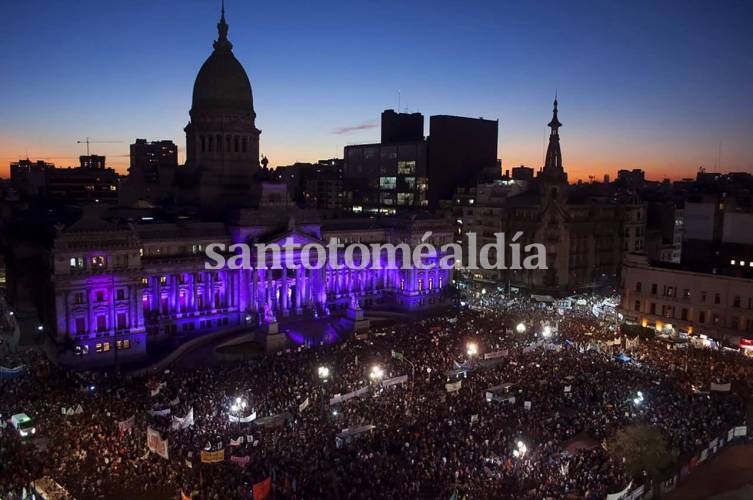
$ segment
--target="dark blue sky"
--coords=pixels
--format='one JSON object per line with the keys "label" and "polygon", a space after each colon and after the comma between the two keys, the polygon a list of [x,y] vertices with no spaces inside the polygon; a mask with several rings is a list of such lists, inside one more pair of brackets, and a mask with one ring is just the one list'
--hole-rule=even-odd
{"label": "dark blue sky", "polygon": [[[614,174],[617,168],[646,168],[652,177],[692,175],[699,165],[716,168],[720,141],[722,170],[753,170],[753,1],[630,2],[364,1],[315,1],[262,2],[226,0],[227,18],[236,55],[251,76],[262,150],[275,165],[342,155],[343,145],[379,139],[378,118],[384,108],[397,108],[400,89],[402,109],[430,114],[451,114],[500,119],[499,153],[505,169],[520,164],[539,167],[555,88],[559,93],[564,161],[573,178]],[[21,156],[50,157],[59,165],[73,164],[83,149],[74,142],[86,136],[124,142],[97,146],[119,170],[127,167],[127,145],[137,137],[174,139],[182,149],[194,77],[215,40],[220,1],[205,0],[31,1],[3,3],[3,43],[0,47],[0,173],[6,173],[8,162]]]}

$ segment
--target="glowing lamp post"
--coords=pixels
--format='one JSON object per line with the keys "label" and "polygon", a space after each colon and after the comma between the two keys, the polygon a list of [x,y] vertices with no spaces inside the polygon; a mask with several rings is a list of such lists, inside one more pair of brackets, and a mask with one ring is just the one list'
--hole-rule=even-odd
{"label": "glowing lamp post", "polygon": [[374,365],[371,370],[369,376],[371,380],[376,382],[380,381],[383,377],[384,376],[384,372],[382,368],[378,365]]}
{"label": "glowing lamp post", "polygon": [[238,419],[238,426],[240,429],[240,421],[245,410],[247,406],[247,404],[245,400],[237,396],[235,400],[231,407],[231,412],[235,414]]}
{"label": "glowing lamp post", "polygon": [[526,331],[526,327],[524,323],[522,322],[516,326],[516,329],[517,333],[521,334],[525,332]]}
{"label": "glowing lamp post", "polygon": [[516,445],[516,449],[512,451],[515,458],[523,458],[527,452],[527,447],[522,441],[518,441]]}
{"label": "glowing lamp post", "polygon": [[552,335],[552,330],[550,326],[549,325],[545,325],[542,332],[542,336],[545,338],[550,338]]}
{"label": "glowing lamp post", "polygon": [[330,370],[328,367],[324,366],[320,366],[318,369],[318,377],[322,380],[326,382],[330,375]]}
{"label": "glowing lamp post", "polygon": [[478,345],[474,342],[469,342],[466,346],[466,352],[469,358],[471,358],[477,355],[478,353]]}

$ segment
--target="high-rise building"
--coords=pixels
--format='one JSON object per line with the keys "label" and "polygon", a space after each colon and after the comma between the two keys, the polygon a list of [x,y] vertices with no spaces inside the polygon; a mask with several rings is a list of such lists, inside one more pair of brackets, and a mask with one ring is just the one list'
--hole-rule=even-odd
{"label": "high-rise building", "polygon": [[381,143],[385,144],[401,142],[420,141],[424,139],[424,116],[420,113],[401,113],[390,109],[383,112],[381,118]]}
{"label": "high-rise building", "polygon": [[40,160],[34,162],[28,159],[10,163],[10,178],[12,186],[17,190],[20,195],[24,197],[35,198],[44,195],[46,188],[46,183],[47,173],[50,169],[54,169],[56,165]]}
{"label": "high-rise building", "polygon": [[[444,115],[430,116],[430,131],[428,153],[429,206],[436,207],[439,200],[452,199],[455,190],[458,186],[471,183],[486,170],[498,169],[497,163],[498,139],[498,121]],[[498,170],[496,177],[500,175]]]}
{"label": "high-rise building", "polygon": [[427,145],[424,139],[418,141],[384,144],[374,144],[347,146],[345,152],[343,175],[345,186],[346,203],[354,212],[393,213],[401,209],[424,207],[428,205],[427,194],[428,186],[426,157]]}
{"label": "high-rise building", "polygon": [[175,174],[178,164],[178,148],[172,141],[166,140],[148,142],[146,139],[137,139],[135,143],[130,145],[130,164],[128,177],[123,182],[120,199],[122,204],[129,205],[141,200],[156,204],[168,200],[172,197]]}

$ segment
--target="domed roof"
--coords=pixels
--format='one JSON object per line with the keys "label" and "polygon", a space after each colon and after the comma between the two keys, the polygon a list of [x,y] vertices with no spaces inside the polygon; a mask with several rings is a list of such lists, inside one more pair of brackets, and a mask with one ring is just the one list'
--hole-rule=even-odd
{"label": "domed roof", "polygon": [[225,21],[224,12],[218,25],[219,38],[214,44],[214,50],[204,63],[198,73],[195,82],[193,91],[192,112],[221,111],[248,113],[253,113],[253,101],[251,85],[246,72],[241,64],[232,53],[232,45],[227,38],[228,25]]}

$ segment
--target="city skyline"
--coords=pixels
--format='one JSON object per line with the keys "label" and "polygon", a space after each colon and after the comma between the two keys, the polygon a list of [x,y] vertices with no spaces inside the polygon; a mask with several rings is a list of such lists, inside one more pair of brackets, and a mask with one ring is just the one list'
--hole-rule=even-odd
{"label": "city skyline", "polygon": [[[617,169],[644,168],[651,179],[691,177],[700,166],[725,171],[753,171],[753,152],[747,146],[753,127],[749,87],[753,66],[744,52],[752,36],[745,32],[745,20],[751,18],[751,7],[741,2],[709,8],[700,1],[686,6],[679,14],[670,4],[654,6],[644,2],[629,13],[618,7],[584,2],[568,9],[554,1],[541,10],[525,6],[472,4],[470,10],[447,4],[387,4],[379,12],[360,4],[283,7],[279,5],[244,4],[230,0],[226,6],[233,50],[250,75],[261,136],[261,151],[274,166],[341,156],[345,145],[378,140],[379,114],[386,108],[441,114],[500,119],[499,154],[505,170],[523,164],[537,169],[542,166],[552,99],[559,92],[564,164],[572,180],[615,175]],[[219,2],[193,1],[182,11],[177,2],[151,4],[134,0],[103,11],[92,1],[66,6],[36,2],[7,6],[11,42],[3,50],[3,65],[11,77],[0,83],[0,92],[9,98],[0,110],[0,175],[7,176],[9,163],[21,158],[46,159],[60,166],[75,165],[86,147],[75,142],[87,137],[121,143],[92,145],[92,153],[108,155],[108,164],[125,174],[128,164],[128,145],[138,137],[173,140],[179,147],[179,162],[186,160],[183,128],[188,121],[192,80],[215,40]]]}

